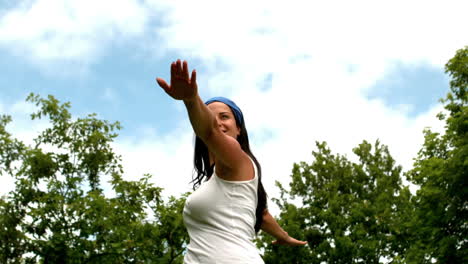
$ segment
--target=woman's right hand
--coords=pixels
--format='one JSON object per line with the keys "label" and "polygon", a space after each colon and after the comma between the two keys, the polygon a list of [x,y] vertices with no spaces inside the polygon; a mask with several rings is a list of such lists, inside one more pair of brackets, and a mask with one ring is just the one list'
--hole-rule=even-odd
{"label": "woman's right hand", "polygon": [[186,61],[181,62],[180,59],[171,64],[171,76],[170,85],[168,85],[164,79],[160,78],[155,78],[160,87],[162,87],[167,94],[173,98],[177,100],[181,100],[188,101],[195,99],[198,94],[198,89],[196,81],[196,72],[197,71],[193,70],[190,79],[189,76],[188,65]]}

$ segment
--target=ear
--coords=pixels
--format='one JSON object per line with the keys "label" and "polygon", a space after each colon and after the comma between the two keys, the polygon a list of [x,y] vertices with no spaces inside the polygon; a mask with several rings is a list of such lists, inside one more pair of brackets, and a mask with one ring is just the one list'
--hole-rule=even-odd
{"label": "ear", "polygon": [[241,128],[239,126],[235,126],[237,127],[237,133],[236,137],[240,136],[240,134]]}

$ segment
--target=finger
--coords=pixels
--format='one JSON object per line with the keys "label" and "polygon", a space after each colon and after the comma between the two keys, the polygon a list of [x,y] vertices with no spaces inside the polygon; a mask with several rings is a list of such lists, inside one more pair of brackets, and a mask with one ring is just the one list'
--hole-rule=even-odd
{"label": "finger", "polygon": [[187,61],[183,61],[183,63],[182,68],[183,66],[182,73],[185,80],[189,80],[188,64]]}
{"label": "finger", "polygon": [[166,82],[166,81],[161,78],[156,78],[156,80],[160,87],[162,88],[168,93],[170,89],[169,85]]}
{"label": "finger", "polygon": [[182,68],[181,61],[179,58],[176,63],[176,73],[179,77],[182,76]]}
{"label": "finger", "polygon": [[305,245],[308,243],[304,241],[295,241],[294,245],[299,246]]}
{"label": "finger", "polygon": [[196,70],[193,70],[191,76],[191,81],[190,79],[192,86],[196,86]]}
{"label": "finger", "polygon": [[177,66],[176,67],[176,62],[172,62],[171,65],[171,78],[174,78],[176,76],[177,72],[176,68]]}

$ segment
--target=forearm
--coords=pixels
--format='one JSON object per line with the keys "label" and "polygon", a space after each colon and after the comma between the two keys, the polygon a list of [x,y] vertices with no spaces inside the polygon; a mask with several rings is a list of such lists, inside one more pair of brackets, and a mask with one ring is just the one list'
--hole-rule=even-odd
{"label": "forearm", "polygon": [[288,234],[281,228],[277,222],[270,213],[266,210],[263,215],[263,219],[261,227],[262,230],[279,240],[283,240],[287,238]]}
{"label": "forearm", "polygon": [[185,105],[188,113],[191,124],[196,135],[203,140],[209,137],[213,130],[216,124],[216,121],[211,112],[203,102],[197,94],[192,100],[184,100]]}

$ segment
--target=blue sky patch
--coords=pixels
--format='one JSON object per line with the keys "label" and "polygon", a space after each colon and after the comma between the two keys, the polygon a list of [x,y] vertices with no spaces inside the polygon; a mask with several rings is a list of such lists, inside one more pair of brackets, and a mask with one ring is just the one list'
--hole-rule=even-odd
{"label": "blue sky patch", "polygon": [[265,92],[271,89],[272,88],[273,74],[274,73],[269,73],[265,75],[264,78],[260,84],[260,91]]}
{"label": "blue sky patch", "polygon": [[448,76],[444,73],[443,69],[432,67],[428,65],[417,65],[419,66],[399,64],[390,71],[389,71],[383,79],[378,80],[375,84],[369,91],[367,95],[369,99],[381,98],[387,106],[399,108],[406,105],[410,107],[408,109],[408,114],[413,117],[417,115],[425,112],[438,103],[438,100],[446,95],[449,90],[449,84]]}
{"label": "blue sky patch", "polygon": [[[53,76],[44,72],[21,57],[13,55],[6,50],[0,49],[0,70],[2,74],[0,81],[0,94],[1,102],[8,105],[20,101],[24,101],[29,93],[33,92],[44,97],[50,94],[62,102],[70,101],[72,105],[71,109],[74,116],[92,113],[98,113],[98,118],[114,121],[120,121],[123,126],[122,135],[139,135],[138,131],[149,127],[154,129],[159,134],[165,134],[175,127],[185,115],[179,112],[175,106],[176,102],[169,98],[155,82],[155,77],[160,76],[168,79],[171,59],[166,57],[158,58],[151,56],[136,55],[134,48],[122,46],[118,48],[113,46],[112,52],[99,59],[97,63],[87,66],[86,74],[68,74],[64,76]],[[67,62],[59,62],[59,66],[64,64],[63,70],[70,70],[67,66]],[[54,69],[61,70],[55,64]]]}

